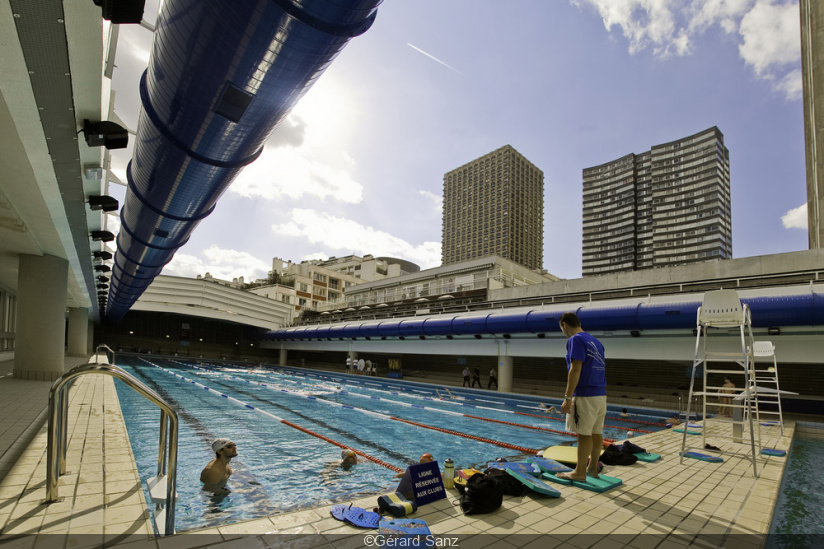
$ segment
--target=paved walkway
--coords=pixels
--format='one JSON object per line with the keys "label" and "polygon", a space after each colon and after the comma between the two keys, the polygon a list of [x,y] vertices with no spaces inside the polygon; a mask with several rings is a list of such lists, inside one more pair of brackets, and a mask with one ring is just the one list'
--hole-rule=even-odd
{"label": "paved walkway", "polygon": [[[786,458],[758,457],[759,478],[753,476],[747,445],[733,442],[731,423],[711,422],[707,441],[721,448],[725,463],[717,464],[678,458],[682,436],[669,430],[634,438],[635,443],[663,456],[661,461],[624,467],[609,467],[605,473],[623,479],[623,486],[601,494],[559,485],[562,498],[505,497],[502,509],[486,515],[464,516],[457,505],[458,493],[450,490],[449,498],[422,507],[413,517],[424,519],[442,542],[465,547],[550,547],[568,545],[579,547],[632,547],[707,546],[707,535],[719,536],[711,546],[728,545],[734,540],[743,546],[757,546],[763,538],[741,535],[767,533]],[[373,542],[376,531],[365,531],[333,519],[325,507],[155,539],[113,385],[109,376],[85,376],[78,379],[70,393],[68,472],[60,481],[61,503],[42,504],[45,494],[46,430],[42,427],[0,484],[0,540],[21,548],[50,547],[82,548],[108,543],[165,549],[213,546],[226,547],[267,547],[286,544],[291,547],[364,547]],[[762,427],[763,446],[788,449],[794,427],[791,421],[780,437],[777,427]],[[371,510],[376,504],[376,496],[356,500],[354,504]],[[39,396],[43,388],[19,385],[19,392]],[[702,437],[690,436],[691,442],[698,444]]]}

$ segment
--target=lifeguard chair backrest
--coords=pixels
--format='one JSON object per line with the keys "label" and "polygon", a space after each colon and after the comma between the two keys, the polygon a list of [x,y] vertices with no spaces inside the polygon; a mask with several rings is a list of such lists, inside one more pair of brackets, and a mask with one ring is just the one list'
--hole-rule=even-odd
{"label": "lifeguard chair backrest", "polygon": [[698,323],[705,326],[722,327],[732,327],[742,325],[744,317],[743,308],[737,293],[735,290],[713,290],[705,293],[702,304],[698,316]]}
{"label": "lifeguard chair backrest", "polygon": [[757,341],[753,343],[753,355],[755,356],[764,357],[773,356],[775,348],[771,341]]}

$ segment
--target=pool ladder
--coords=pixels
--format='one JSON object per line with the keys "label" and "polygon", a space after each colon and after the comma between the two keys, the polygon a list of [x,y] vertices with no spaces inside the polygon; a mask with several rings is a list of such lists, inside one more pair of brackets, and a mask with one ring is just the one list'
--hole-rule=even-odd
{"label": "pool ladder", "polygon": [[[48,424],[46,503],[62,501],[58,494],[58,486],[59,476],[66,474],[68,390],[78,376],[89,374],[102,374],[117,378],[160,408],[160,429],[158,455],[158,475],[147,482],[152,500],[157,506],[155,512],[155,520],[156,526],[161,535],[174,534],[174,527],[178,441],[178,417],[176,412],[155,392],[125,371],[113,364],[89,363],[72,368],[53,383],[49,393]],[[107,358],[114,362],[114,352],[104,344],[97,348],[107,353]],[[168,475],[167,472],[167,438],[168,440]]]}

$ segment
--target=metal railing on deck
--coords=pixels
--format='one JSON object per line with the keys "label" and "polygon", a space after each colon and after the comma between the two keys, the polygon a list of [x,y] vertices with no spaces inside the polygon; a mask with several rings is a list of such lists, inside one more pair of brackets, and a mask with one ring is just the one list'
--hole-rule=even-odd
{"label": "metal railing on deck", "polygon": [[160,408],[160,431],[158,455],[158,477],[166,474],[166,454],[168,434],[168,474],[166,480],[166,503],[165,526],[163,533],[169,535],[174,533],[175,499],[178,444],[178,417],[175,411],[155,392],[122,369],[112,364],[98,364],[88,363],[71,369],[54,382],[49,393],[48,426],[46,503],[59,502],[58,489],[59,476],[66,473],[67,429],[68,389],[78,377],[87,374],[105,374],[120,380]]}

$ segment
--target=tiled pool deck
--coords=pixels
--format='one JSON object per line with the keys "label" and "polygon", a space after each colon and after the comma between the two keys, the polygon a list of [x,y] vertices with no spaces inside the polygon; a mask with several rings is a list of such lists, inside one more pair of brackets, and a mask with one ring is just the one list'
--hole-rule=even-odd
{"label": "tiled pool deck", "polygon": [[[754,478],[747,444],[733,443],[731,423],[711,422],[707,442],[721,448],[724,463],[717,464],[688,459],[679,464],[682,435],[667,431],[636,437],[633,442],[664,457],[656,463],[639,463],[626,467],[608,467],[605,473],[623,479],[623,485],[602,494],[558,485],[562,498],[505,497],[502,509],[486,515],[464,516],[457,505],[457,491],[450,491],[450,498],[421,507],[412,517],[426,520],[439,546],[466,547],[634,547],[640,549],[659,547],[758,547],[768,530],[786,458],[758,456],[759,478]],[[376,530],[364,530],[339,522],[323,507],[155,539],[111,377],[97,375],[78,378],[70,393],[67,475],[60,478],[61,502],[46,505],[46,428],[40,428],[10,468],[0,482],[0,544],[14,548],[57,547],[75,548],[106,545],[184,549],[198,547],[325,547],[348,548],[375,545]],[[0,412],[5,430],[0,435],[4,449],[22,445],[24,428],[40,414],[46,404],[50,383],[15,380],[7,376],[0,378]],[[789,449],[795,423],[788,421],[782,437],[777,427],[761,427],[762,446]],[[353,503],[370,510],[377,504],[374,495]],[[5,427],[17,426],[17,434]]]}

